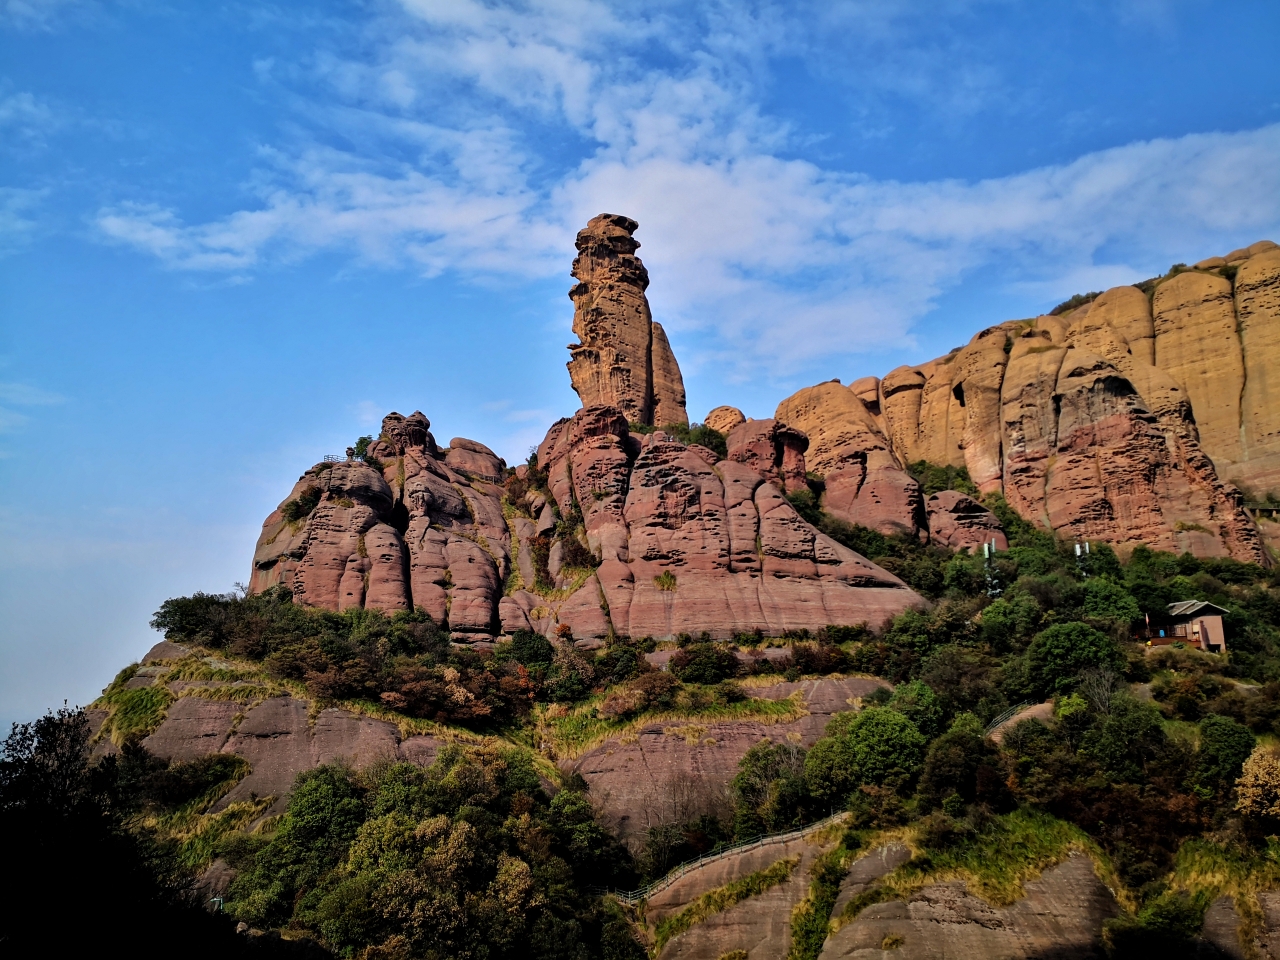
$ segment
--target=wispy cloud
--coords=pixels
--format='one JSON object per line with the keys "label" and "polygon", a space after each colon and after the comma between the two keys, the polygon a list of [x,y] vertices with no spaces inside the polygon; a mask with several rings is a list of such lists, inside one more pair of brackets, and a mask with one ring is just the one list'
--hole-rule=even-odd
{"label": "wispy cloud", "polygon": [[[25,428],[31,420],[30,408],[58,405],[66,402],[66,398],[61,395],[30,384],[15,382],[0,382],[0,434],[9,434],[16,433]],[[6,456],[6,452],[0,449],[0,457]]]}
{"label": "wispy cloud", "polygon": [[[1280,126],[1131,143],[1062,163],[989,180],[906,182],[872,179],[805,159],[792,130],[762,110],[759,75],[769,55],[814,48],[822,40],[779,7],[709,7],[697,14],[661,4],[637,13],[587,0],[556,0],[519,6],[402,0],[403,15],[370,22],[358,57],[322,52],[312,60],[303,110],[315,132],[290,146],[263,149],[256,205],[207,222],[187,223],[171,208],[119,204],[99,211],[96,222],[104,237],[147,251],[177,269],[249,271],[332,248],[347,249],[364,262],[467,275],[540,277],[563,276],[575,229],[602,209],[638,218],[655,309],[676,334],[705,334],[701,362],[729,363],[743,374],[785,372],[819,356],[898,344],[941,295],[975,269],[999,265],[1026,285],[1122,275],[1131,267],[1106,251],[1121,249],[1132,260],[1200,252],[1205,238],[1255,239],[1280,225]],[[854,4],[816,13],[818,26],[839,18],[873,43],[889,43],[900,18],[919,4]],[[950,87],[980,103],[998,83],[976,67]],[[939,78],[924,70],[916,96],[927,97]]]}
{"label": "wispy cloud", "polygon": [[21,29],[50,29],[70,14],[83,12],[88,8],[95,6],[91,0],[0,0],[0,25]]}

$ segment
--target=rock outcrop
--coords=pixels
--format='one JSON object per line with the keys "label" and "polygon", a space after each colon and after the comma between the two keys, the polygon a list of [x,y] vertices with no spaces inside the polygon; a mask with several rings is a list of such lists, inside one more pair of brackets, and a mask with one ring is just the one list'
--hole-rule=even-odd
{"label": "rock outcrop", "polygon": [[624,737],[611,739],[578,758],[571,768],[585,779],[605,821],[623,840],[642,842],[648,827],[665,822],[686,822],[702,814],[722,812],[730,782],[737,773],[739,762],[750,748],[766,738],[776,743],[796,743],[807,748],[820,738],[832,714],[853,709],[852,703],[887,685],[884,681],[862,678],[830,678],[777,684],[750,690],[754,697],[780,700],[793,696],[802,697],[807,714],[792,722],[772,724],[746,720],[677,725],[652,724]]}
{"label": "rock outcrop", "polygon": [[891,942],[895,957],[911,960],[1003,958],[1033,960],[1050,957],[1103,957],[1102,924],[1120,911],[1114,897],[1098,877],[1088,856],[1076,853],[1024,885],[1025,895],[1007,907],[993,907],[967,891],[962,880],[931,884],[904,901],[894,901],[872,905],[828,936],[819,957],[825,960],[879,955]]}
{"label": "rock outcrop", "polygon": [[653,322],[645,293],[650,279],[642,261],[634,254],[641,244],[632,237],[639,224],[627,217],[601,213],[577,234],[576,245],[579,252],[571,272],[579,281],[568,294],[574,303],[573,329],[581,342],[568,346],[573,358],[567,363],[573,387],[586,407],[607,406],[620,409],[629,422],[662,426],[688,423],[683,379],[662,326]]}
{"label": "rock outcrop", "polygon": [[780,420],[745,421],[739,411],[717,410],[716,422],[731,427],[727,460],[702,445],[688,446],[662,431],[632,436],[630,424],[686,424],[684,392],[678,366],[661,327],[651,321],[644,293],[649,277],[636,254],[635,221],[602,213],[577,238],[574,330],[581,336],[568,369],[585,408],[552,426],[537,451],[537,467],[517,467],[507,499],[507,465],[484,444],[457,437],[442,452],[423,413],[389,415],[362,460],[318,464],[302,475],[287,499],[265,520],[255,553],[250,591],[285,586],[301,603],[336,610],[367,607],[387,611],[420,608],[449,627],[456,641],[484,640],[528,628],[550,635],[567,628],[580,645],[592,646],[608,636],[667,637],[686,632],[721,638],[759,630],[771,635],[834,624],[880,623],[922,600],[897,578],[802,521],[783,493],[805,486],[807,436]]}
{"label": "rock outcrop", "polygon": [[774,481],[788,493],[806,487],[806,464],[804,455],[810,442],[803,433],[775,419],[743,421],[728,432],[726,440],[729,460],[746,465],[766,479]]}
{"label": "rock outcrop", "polygon": [[[842,387],[830,382],[803,390],[779,404],[776,416],[809,436],[808,467],[825,478],[823,506],[842,519],[883,531],[933,537],[934,520],[905,468],[916,461],[965,467],[981,493],[999,492],[1023,518],[1068,537],[1103,541],[1127,548],[1141,542],[1161,549],[1270,564],[1270,557],[1233,481],[1243,482],[1259,492],[1280,486],[1280,382],[1274,372],[1280,362],[1280,247],[1265,241],[1134,287],[1116,287],[1071,310],[988,328],[942,358]],[[933,538],[948,546],[960,544],[949,535]]]}

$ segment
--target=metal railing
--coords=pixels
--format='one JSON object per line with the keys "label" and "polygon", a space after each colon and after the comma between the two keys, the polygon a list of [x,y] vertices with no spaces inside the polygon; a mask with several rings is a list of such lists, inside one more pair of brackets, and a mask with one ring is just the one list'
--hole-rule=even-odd
{"label": "metal railing", "polygon": [[630,906],[634,906],[663,890],[698,868],[726,858],[766,846],[789,842],[821,829],[849,816],[845,810],[798,829],[781,833],[764,835],[739,842],[719,850],[679,864],[661,878],[637,890],[625,891],[608,888],[596,888],[593,892],[602,895],[609,895]]}
{"label": "metal railing", "polygon": [[1009,720],[1018,713],[1036,703],[1032,701],[1024,701],[1008,709],[999,715],[989,724],[984,731],[984,736],[989,736],[1000,726]]}

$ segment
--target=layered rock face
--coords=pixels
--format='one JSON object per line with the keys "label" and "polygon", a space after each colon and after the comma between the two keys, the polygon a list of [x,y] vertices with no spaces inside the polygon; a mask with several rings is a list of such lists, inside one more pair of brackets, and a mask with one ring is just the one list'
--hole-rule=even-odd
{"label": "layered rock face", "polygon": [[336,610],[365,607],[387,611],[420,608],[449,625],[455,640],[479,640],[530,628],[549,635],[567,629],[584,646],[613,635],[666,637],[685,632],[727,638],[738,632],[812,630],[835,624],[879,623],[922,600],[900,580],[805,524],[783,494],[805,485],[807,436],[780,421],[745,421],[739,411],[723,410],[715,422],[732,426],[727,459],[702,446],[687,446],[662,431],[633,437],[630,423],[687,424],[680,371],[661,327],[652,323],[644,293],[648,280],[628,218],[602,213],[577,238],[574,330],[581,338],[568,369],[585,408],[552,426],[537,452],[537,469],[517,468],[513,497],[504,502],[507,465],[483,444],[457,437],[441,451],[423,414],[390,414],[362,462],[321,463],[307,471],[265,523],[255,553],[250,589],[256,593],[283,584],[304,604]]}
{"label": "layered rock face", "polygon": [[568,365],[572,384],[585,407],[608,406],[619,408],[630,422],[651,425],[688,424],[681,372],[662,327],[653,321],[645,293],[650,279],[642,261],[634,254],[641,244],[632,237],[639,224],[624,216],[600,213],[576,237],[577,254],[571,274],[580,281],[568,293],[574,304],[573,330],[581,342],[568,346],[573,356]]}
{"label": "layered rock face", "polygon": [[[498,627],[498,600],[511,565],[511,538],[501,507],[502,489],[490,482],[506,473],[506,464],[484,445],[456,438],[443,456],[429,430],[430,423],[420,412],[407,417],[394,413],[384,419],[381,437],[370,446],[365,460],[381,461],[381,471],[367,462],[321,463],[304,473],[285,502],[265,520],[255,553],[250,590],[256,593],[280,584],[288,587],[300,603],[330,609],[365,607],[389,611],[420,607],[461,635],[491,636]],[[305,516],[297,516],[300,504],[316,504]]]}
{"label": "layered rock face", "polygon": [[1273,371],[1280,362],[1280,247],[1264,241],[1158,280],[1148,293],[1137,287],[1117,287],[1070,311],[990,327],[944,357],[844,387],[832,382],[803,390],[779,404],[777,417],[809,435],[808,468],[825,476],[824,507],[841,518],[883,531],[928,535],[949,546],[965,545],[964,538],[934,534],[936,509],[924,507],[905,466],[917,461],[965,467],[981,492],[1001,492],[1022,517],[1069,537],[1270,563],[1258,532],[1231,480],[1246,482],[1260,491],[1280,486],[1280,382]]}
{"label": "layered rock face", "polygon": [[708,449],[688,447],[660,430],[642,437],[630,435],[624,413],[612,407],[591,407],[552,427],[538,451],[538,463],[547,470],[549,489],[559,516],[582,515],[586,544],[601,563],[568,600],[551,602],[520,589],[504,602],[503,626],[512,629],[528,624],[546,633],[552,617],[572,627],[575,636],[599,636],[605,630],[635,637],[707,632],[719,639],[760,628],[770,634],[824,624],[875,623],[921,601],[895,577],[815,530],[801,519],[777,485],[745,463],[716,459]]}
{"label": "layered rock face", "polygon": [[[735,458],[720,460],[707,448],[689,447],[660,431],[640,437],[631,435],[625,413],[616,407],[591,407],[553,426],[537,452],[548,488],[531,490],[504,516],[502,488],[491,482],[507,468],[490,450],[473,441],[454,439],[446,452],[437,448],[424,415],[390,415],[367,457],[381,462],[381,471],[363,462],[321,463],[301,476],[287,500],[267,518],[255,554],[251,588],[256,593],[281,583],[308,605],[340,610],[358,606],[390,611],[419,607],[450,626],[456,640],[483,639],[525,628],[551,635],[565,625],[582,644],[612,635],[665,637],[706,631],[718,639],[761,629],[770,635],[837,624],[879,623],[922,600],[897,578],[805,524],[783,494],[783,488],[804,480],[803,435],[771,420],[747,423]],[[568,567],[564,561],[572,532],[553,534],[567,517],[571,531],[578,516],[597,569]],[[534,554],[547,549],[552,583],[540,583]],[[307,515],[290,520],[308,501],[315,504]]]}

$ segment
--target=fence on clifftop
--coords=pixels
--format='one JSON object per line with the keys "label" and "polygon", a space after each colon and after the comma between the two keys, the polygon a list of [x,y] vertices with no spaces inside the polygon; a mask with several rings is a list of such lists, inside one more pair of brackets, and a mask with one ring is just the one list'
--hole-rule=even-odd
{"label": "fence on clifftop", "polygon": [[822,820],[797,829],[781,833],[764,835],[742,841],[722,849],[679,864],[661,878],[637,890],[625,891],[608,888],[595,888],[594,893],[611,896],[630,906],[634,906],[663,890],[698,868],[732,856],[767,846],[789,842],[822,829],[849,816],[848,811],[842,811]]}

